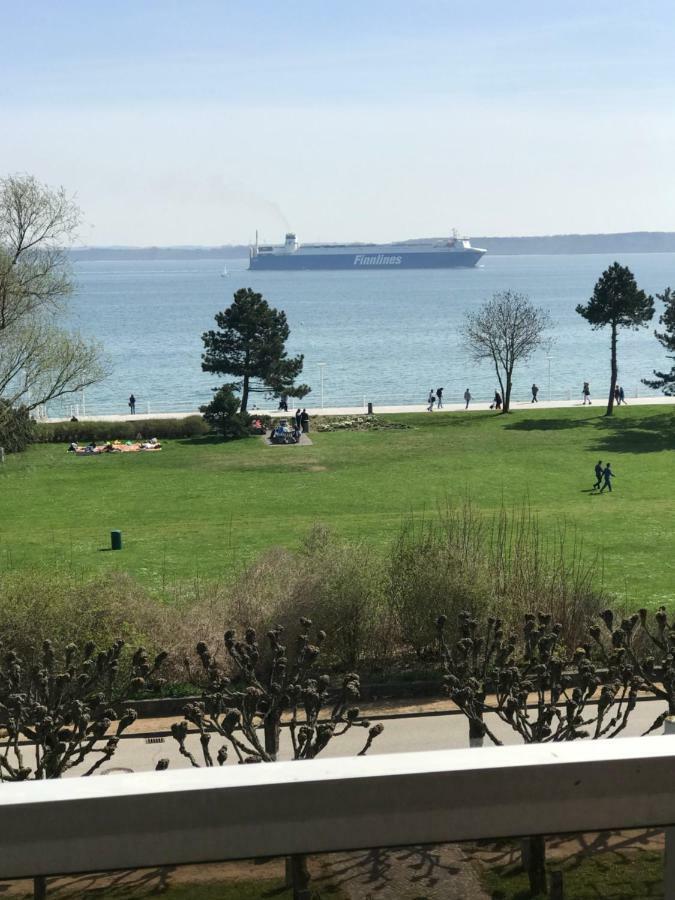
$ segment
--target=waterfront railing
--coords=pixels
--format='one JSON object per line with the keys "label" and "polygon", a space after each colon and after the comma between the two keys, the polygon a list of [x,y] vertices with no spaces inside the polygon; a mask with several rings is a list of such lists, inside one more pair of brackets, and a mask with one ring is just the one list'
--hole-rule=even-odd
{"label": "waterfront railing", "polygon": [[[342,408],[365,412],[370,402],[375,407],[420,407],[426,405],[426,395],[405,395],[359,392],[324,396],[322,404],[321,398],[313,393],[301,401],[300,405],[317,411],[321,409]],[[125,416],[130,414],[125,402],[102,401],[89,399],[80,392],[71,400],[40,407],[35,412],[35,418],[73,418],[84,419],[88,417]],[[136,400],[136,414],[166,416],[174,413],[178,415],[199,414],[199,407],[209,402],[209,396],[187,401],[174,401],[139,395]],[[624,388],[627,401],[652,398],[656,401],[663,400],[661,395],[643,386],[634,386],[628,390]],[[264,414],[278,412],[278,399],[262,398],[254,401],[249,411]],[[581,405],[582,399],[581,390],[567,389],[559,392],[551,398],[551,402],[569,403],[577,400]],[[529,391],[517,390],[512,397],[513,404],[529,404],[532,398]],[[493,395],[478,391],[472,394],[472,404],[486,404],[492,401]],[[446,393],[443,400],[445,406],[463,405],[463,396]],[[594,405],[606,403],[606,398],[597,393],[592,396]],[[548,395],[540,390],[539,401],[549,401]],[[291,399],[289,403],[289,412],[298,405]]]}

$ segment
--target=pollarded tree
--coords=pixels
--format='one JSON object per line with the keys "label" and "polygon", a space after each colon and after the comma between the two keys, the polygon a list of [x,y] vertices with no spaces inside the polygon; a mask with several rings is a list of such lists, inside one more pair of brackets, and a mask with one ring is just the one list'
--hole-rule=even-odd
{"label": "pollarded tree", "polygon": [[474,360],[479,362],[487,360],[494,365],[503,398],[503,413],[509,413],[514,369],[517,364],[527,360],[544,343],[544,334],[551,322],[547,312],[533,305],[525,295],[507,290],[495,293],[477,312],[467,314],[463,332],[465,341]]}
{"label": "pollarded tree", "polygon": [[662,606],[653,615],[654,623],[650,623],[650,614],[645,608],[627,618],[615,616],[611,610],[605,610],[600,616],[604,626],[595,626],[589,629],[591,636],[599,649],[601,662],[611,671],[621,670],[629,674],[639,689],[668,704],[666,709],[657,716],[645,735],[662,726],[666,717],[675,716],[675,619],[669,618],[666,608]]}
{"label": "pollarded tree", "polygon": [[[659,323],[665,327],[663,332],[655,331],[656,338],[669,353],[669,358],[675,361],[675,294],[668,286],[662,294],[656,294],[657,299],[664,303],[665,309],[659,319]],[[654,370],[655,380],[643,379],[643,383],[653,388],[662,390],[665,395],[675,395],[675,362],[668,373]]]}
{"label": "pollarded tree", "polygon": [[[303,617],[293,652],[289,654],[282,640],[283,630],[279,625],[267,632],[267,652],[260,648],[255,630],[247,629],[243,640],[238,640],[233,630],[225,632],[224,641],[230,664],[225,670],[202,641],[196,647],[206,682],[200,702],[190,704],[184,709],[185,721],[172,725],[172,734],[182,754],[196,767],[200,764],[186,745],[192,725],[198,734],[204,766],[224,765],[232,749],[238,763],[275,762],[279,755],[282,718],[286,716],[293,760],[313,760],[331,741],[357,727],[368,731],[359,755],[364,755],[384,727],[360,718],[360,711],[354,704],[360,697],[359,677],[352,673],[345,674],[337,691],[332,691],[329,676],[314,674],[325,632],[319,631],[311,638],[312,621]],[[288,859],[288,872],[295,900],[304,900],[311,896],[306,858],[301,854]],[[209,747],[214,735],[224,741],[214,755]]]}
{"label": "pollarded tree", "polygon": [[[526,614],[521,635],[505,633],[501,620],[493,617],[480,621],[465,613],[460,614],[456,638],[448,640],[445,633],[446,616],[439,617],[437,623],[446,689],[450,698],[468,720],[471,746],[481,746],[485,736],[497,745],[502,743],[491,727],[493,721],[508,725],[526,744],[568,741],[584,738],[611,738],[623,731],[635,706],[640,682],[631,668],[615,658],[603,683],[591,656],[590,644],[577,648],[570,654],[561,642],[562,627],[546,613]],[[533,894],[546,892],[545,841],[543,835],[525,839],[523,855]],[[484,718],[491,713],[490,725]]]}
{"label": "pollarded tree", "polygon": [[285,345],[290,333],[285,313],[270,306],[262,295],[249,288],[243,288],[235,292],[233,303],[225,310],[216,314],[215,319],[218,329],[203,333],[204,352],[201,357],[203,371],[236,376],[241,379],[241,413],[247,412],[250,392],[270,392],[276,396],[304,397],[311,390],[307,385],[295,383],[303,368],[303,355],[288,358]]}
{"label": "pollarded tree", "polygon": [[151,663],[144,648],[139,648],[127,664],[123,657],[124,641],[118,640],[108,648],[99,652],[91,641],[81,649],[70,643],[61,655],[50,641],[45,640],[35,660],[27,660],[11,649],[0,649],[0,727],[0,782],[61,778],[77,766],[88,765],[80,774],[91,775],[114,755],[121,734],[137,717],[133,710],[119,710],[118,698],[127,697],[145,689],[159,688],[164,683],[157,674],[167,655],[163,650]]}
{"label": "pollarded tree", "polygon": [[63,189],[53,190],[30,176],[17,176],[0,179],[0,398],[6,402],[1,411],[23,406],[29,410],[102,380],[107,373],[97,345],[60,327],[58,318],[65,313],[65,303],[72,290],[65,247],[71,241],[80,218],[80,211]]}
{"label": "pollarded tree", "polygon": [[[71,642],[61,654],[48,639],[33,659],[25,659],[13,650],[0,647],[0,782],[55,779],[74,772],[86,776],[96,773],[115,754],[122,733],[137,719],[134,709],[120,709],[119,699],[131,696],[141,690],[161,687],[163,680],[156,675],[168,654],[161,651],[152,662],[143,648],[139,648],[128,662],[123,655],[124,641],[118,640],[105,650],[97,651],[92,641],[80,648]],[[47,897],[46,877],[35,876],[33,893],[35,900],[43,900]]]}
{"label": "pollarded tree", "polygon": [[618,328],[629,328],[636,330],[648,323],[654,315],[654,299],[639,288],[630,269],[615,262],[605,271],[597,282],[592,296],[586,305],[580,304],[576,307],[576,312],[587,320],[595,330],[610,325],[610,358],[611,366],[609,395],[606,415],[611,416],[613,412],[615,390],[618,375],[617,350]]}
{"label": "pollarded tree", "polygon": [[288,655],[286,644],[282,643],[283,630],[280,625],[267,632],[268,653],[261,652],[255,629],[247,629],[243,640],[237,640],[234,630],[225,631],[224,641],[230,664],[226,670],[219,664],[203,641],[196,646],[205,680],[201,701],[185,707],[186,721],[174,726],[172,731],[182,753],[196,767],[198,762],[185,746],[191,723],[199,734],[204,762],[208,767],[214,764],[209,749],[211,735],[218,735],[226,741],[217,752],[216,759],[221,766],[228,757],[228,744],[239,762],[272,762],[278,759],[282,717],[287,714],[293,759],[314,759],[331,740],[354,728],[364,728],[369,731],[360,755],[365,753],[382,728],[360,718],[358,707],[352,705],[360,696],[359,677],[352,672],[345,675],[337,692],[331,690],[329,676],[314,674],[325,632],[318,631],[313,643],[310,637],[311,621],[303,617],[293,653]]}

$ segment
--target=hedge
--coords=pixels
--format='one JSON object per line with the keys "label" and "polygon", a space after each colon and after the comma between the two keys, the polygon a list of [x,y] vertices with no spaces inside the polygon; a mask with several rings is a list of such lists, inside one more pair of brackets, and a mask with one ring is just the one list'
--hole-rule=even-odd
{"label": "hedge", "polygon": [[145,439],[155,437],[159,439],[189,437],[204,435],[210,433],[210,428],[201,416],[195,415],[186,418],[164,419],[141,419],[111,422],[107,421],[69,421],[50,423],[38,423],[34,432],[34,440],[39,443],[62,443],[116,440],[133,440],[140,436]]}

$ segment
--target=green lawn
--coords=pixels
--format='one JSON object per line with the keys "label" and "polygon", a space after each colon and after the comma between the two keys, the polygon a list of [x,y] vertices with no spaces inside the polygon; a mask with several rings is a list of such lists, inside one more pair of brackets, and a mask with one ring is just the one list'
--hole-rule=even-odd
{"label": "green lawn", "polygon": [[[664,897],[663,888],[663,855],[653,851],[622,853],[607,851],[548,865],[548,870],[561,869],[564,874],[564,897],[584,900],[660,900]],[[484,883],[494,900],[546,900],[545,895],[532,895],[529,890],[527,875],[517,867],[504,867],[484,873]]]}
{"label": "green lawn", "polygon": [[[76,574],[123,568],[158,587],[186,579],[227,577],[235,567],[272,544],[295,546],[315,521],[327,522],[343,535],[384,544],[408,512],[433,513],[439,503],[469,497],[475,506],[490,511],[529,503],[547,529],[562,521],[575,525],[588,551],[602,550],[605,584],[633,602],[659,603],[675,595],[675,409],[661,407],[627,407],[607,421],[599,409],[519,410],[507,417],[484,413],[436,413],[398,417],[416,427],[406,430],[312,434],[313,447],[267,447],[259,437],[226,444],[203,438],[165,442],[162,453],[76,458],[61,445],[36,445],[23,454],[10,456],[0,471],[0,566],[4,568],[62,567]],[[617,475],[613,494],[589,494],[596,459],[610,460]],[[111,528],[123,529],[125,547],[121,553],[105,552]]]}

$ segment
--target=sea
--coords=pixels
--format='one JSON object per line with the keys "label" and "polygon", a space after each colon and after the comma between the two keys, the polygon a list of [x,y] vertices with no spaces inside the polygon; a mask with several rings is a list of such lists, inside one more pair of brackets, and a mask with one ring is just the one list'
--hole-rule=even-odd
{"label": "sea", "polygon": [[[69,308],[73,327],[101,343],[111,372],[104,382],[49,408],[50,415],[126,413],[129,394],[135,394],[138,412],[191,411],[208,401],[219,378],[201,371],[202,333],[214,326],[214,315],[228,306],[236,289],[248,287],[263,294],[271,305],[286,312],[290,329],[288,353],[305,355],[302,380],[313,389],[302,405],[331,407],[424,404],[430,390],[443,386],[445,402],[459,402],[467,386],[476,400],[490,399],[498,385],[491,365],[474,362],[462,339],[464,318],[498,291],[510,289],[522,293],[550,313],[552,324],[547,343],[515,371],[514,400],[527,400],[533,381],[540,387],[540,398],[565,399],[580,397],[584,380],[589,382],[593,396],[604,398],[609,382],[609,330],[594,330],[574,311],[577,304],[587,301],[599,276],[615,259],[632,270],[642,288],[654,295],[675,282],[675,253],[634,254],[617,255],[488,255],[473,269],[330,272],[250,272],[247,260],[167,260],[79,261],[74,264],[75,291]],[[653,334],[660,308],[651,327],[619,333],[619,376],[627,398],[651,394],[640,380],[670,364]],[[251,401],[261,409],[274,407],[272,398],[257,393]]]}

